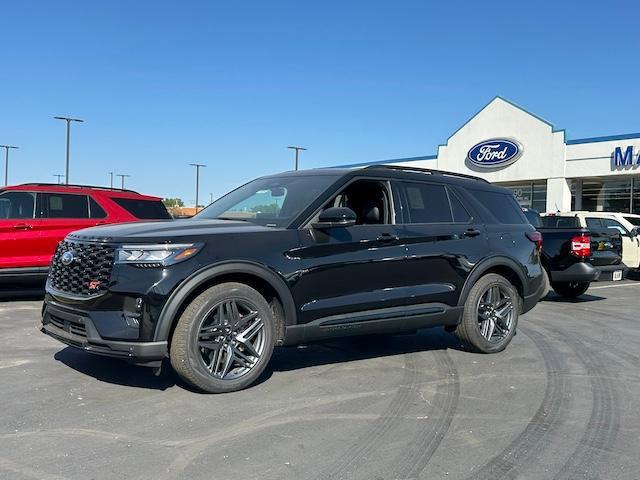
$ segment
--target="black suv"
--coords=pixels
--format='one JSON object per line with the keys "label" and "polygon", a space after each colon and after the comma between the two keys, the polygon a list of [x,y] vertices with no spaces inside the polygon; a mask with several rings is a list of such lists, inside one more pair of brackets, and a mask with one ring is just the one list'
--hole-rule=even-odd
{"label": "black suv", "polygon": [[511,192],[473,177],[444,172],[375,165],[364,169],[323,169],[285,173],[255,179],[214,202],[192,219],[102,226],[71,233],[57,248],[47,283],[41,331],[65,343],[98,354],[116,357],[158,368],[165,356],[183,379],[208,392],[231,392],[251,385],[268,364],[274,346],[299,344],[326,338],[379,333],[411,332],[425,327],[444,326],[476,352],[502,351],[514,336],[519,316],[534,307],[545,289],[539,256],[540,236],[527,221]]}

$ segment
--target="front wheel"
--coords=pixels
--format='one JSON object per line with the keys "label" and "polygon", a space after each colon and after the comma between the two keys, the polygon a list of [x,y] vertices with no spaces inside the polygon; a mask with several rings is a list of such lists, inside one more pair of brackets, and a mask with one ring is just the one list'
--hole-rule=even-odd
{"label": "front wheel", "polygon": [[461,341],[474,350],[483,353],[494,353],[504,350],[515,334],[520,310],[520,297],[515,287],[505,278],[497,274],[487,274],[479,279],[471,289],[465,302],[462,322],[457,328],[455,333]]}
{"label": "front wheel", "polygon": [[553,290],[559,295],[566,298],[575,298],[585,293],[590,286],[590,282],[553,282],[552,285]]}
{"label": "front wheel", "polygon": [[170,358],[173,368],[185,381],[206,392],[213,393],[224,393],[243,389],[251,385],[260,375],[269,361],[272,354],[275,341],[275,319],[269,304],[259,292],[245,284],[231,282],[216,285],[206,290],[195,298],[186,308],[178,321],[171,341]]}

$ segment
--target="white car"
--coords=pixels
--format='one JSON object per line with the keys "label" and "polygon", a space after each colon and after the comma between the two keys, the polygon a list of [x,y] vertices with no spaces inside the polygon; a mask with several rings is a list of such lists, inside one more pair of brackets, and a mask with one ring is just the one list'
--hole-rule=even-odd
{"label": "white car", "polygon": [[619,231],[622,238],[622,261],[628,268],[635,269],[640,269],[640,215],[624,213],[576,211],[574,212],[556,213],[556,215],[573,215],[580,219],[581,226],[597,231],[604,231],[611,229]]}

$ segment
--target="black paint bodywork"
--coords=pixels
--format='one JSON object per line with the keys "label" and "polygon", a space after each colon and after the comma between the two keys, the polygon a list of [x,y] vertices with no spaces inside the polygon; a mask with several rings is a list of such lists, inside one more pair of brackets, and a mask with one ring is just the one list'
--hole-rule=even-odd
{"label": "black paint bodywork", "polygon": [[[245,279],[256,285],[265,285],[275,294],[282,307],[284,320],[279,343],[289,345],[330,337],[378,332],[400,332],[438,325],[458,325],[469,288],[487,271],[496,271],[508,277],[517,287],[522,299],[522,311],[526,312],[536,304],[544,289],[541,266],[536,246],[525,235],[535,229],[526,222],[510,225],[496,223],[488,212],[466,191],[467,187],[505,192],[502,188],[480,181],[456,176],[428,174],[380,167],[357,170],[329,169],[288,173],[283,175],[333,175],[336,181],[285,228],[265,227],[242,221],[194,219],[104,226],[75,232],[69,237],[73,240],[114,244],[204,242],[204,248],[191,259],[165,268],[142,268],[115,264],[107,294],[91,298],[74,298],[54,290],[48,284],[43,311],[43,331],[69,344],[97,353],[125,358],[154,366],[167,354],[172,327],[185,304],[206,285],[227,279]],[[396,208],[396,224],[341,227],[318,230],[309,226],[313,217],[342,187],[358,178],[376,179],[388,182],[395,195],[394,182],[404,180],[444,184],[461,199],[472,217],[468,223],[404,224],[402,208]],[[87,324],[87,339],[74,338],[51,325],[51,317]]]}

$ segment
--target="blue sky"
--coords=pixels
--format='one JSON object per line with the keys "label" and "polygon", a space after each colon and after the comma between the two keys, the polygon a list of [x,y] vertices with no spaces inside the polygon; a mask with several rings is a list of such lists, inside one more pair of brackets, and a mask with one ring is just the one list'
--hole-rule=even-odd
{"label": "blue sky", "polygon": [[293,153],[285,148],[294,143],[310,149],[302,154],[303,168],[432,154],[438,145],[490,99],[499,94],[567,130],[568,139],[640,131],[640,1],[562,2],[293,1],[75,2],[59,0],[55,2],[5,2],[0,30],[0,143],[16,144],[22,149],[11,152],[10,182],[55,181],[53,174],[64,173],[64,124],[51,117],[71,114],[87,121],[72,128],[71,182],[108,184],[108,171],[131,174],[128,186],[144,192],[194,201],[194,173],[188,162],[206,163],[201,182],[202,196],[217,195],[255,176],[291,169]]}

